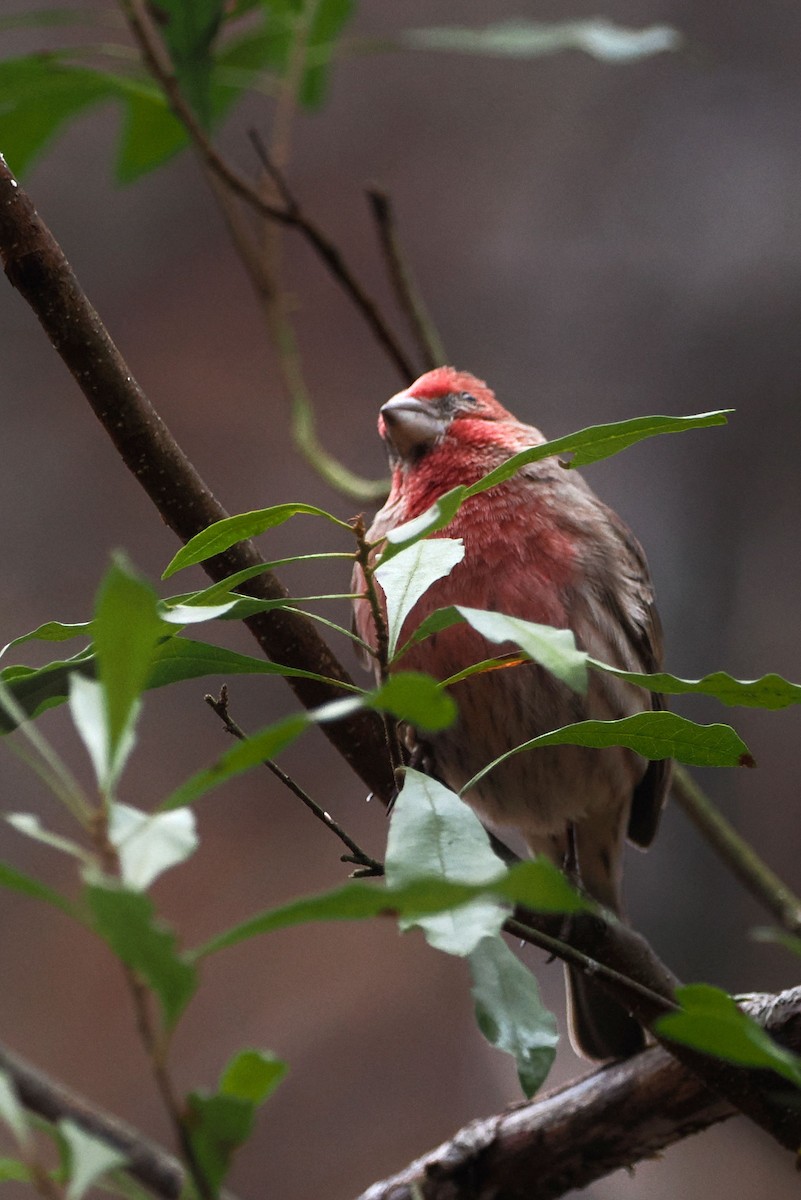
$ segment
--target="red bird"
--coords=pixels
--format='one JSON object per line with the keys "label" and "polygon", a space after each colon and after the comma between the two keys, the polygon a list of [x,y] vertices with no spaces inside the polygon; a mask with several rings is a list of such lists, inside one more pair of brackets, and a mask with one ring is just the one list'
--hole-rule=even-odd
{"label": "red bird", "polygon": [[[430,611],[453,603],[482,608],[573,631],[579,646],[596,658],[628,671],[649,672],[661,669],[661,632],[648,569],[641,547],[619,517],[603,504],[575,470],[565,470],[554,457],[524,467],[512,479],[468,500],[441,535],[464,539],[465,555],[449,576],[429,588],[409,617],[400,644]],[[513,756],[482,779],[465,798],[484,822],[518,830],[531,851],[570,866],[573,875],[591,897],[620,914],[621,868],[625,836],[644,848],[653,839],[669,781],[669,763],[647,762],[626,748],[543,747]],[[373,541],[426,510],[442,494],[457,484],[469,485],[519,451],[546,441],[538,430],[519,421],[499,403],[484,382],[449,366],[428,372],[382,407],[378,425],[392,467],[392,489],[367,536]],[[477,674],[452,688],[460,712],[457,723],[421,744],[433,774],[457,791],[494,757],[537,735],[585,718],[615,719],[661,705],[660,698],[610,676],[591,671],[588,694],[579,696],[537,664]],[[570,1033],[576,1049],[595,1059],[626,1057],[644,1045],[643,1032],[634,1019],[577,973],[568,972]],[[442,680],[474,663],[504,652],[466,625],[456,625],[413,647],[402,659],[401,668],[423,670]],[[372,645],[376,638],[365,600],[355,602],[356,631]],[[359,576],[354,591],[364,588]]]}

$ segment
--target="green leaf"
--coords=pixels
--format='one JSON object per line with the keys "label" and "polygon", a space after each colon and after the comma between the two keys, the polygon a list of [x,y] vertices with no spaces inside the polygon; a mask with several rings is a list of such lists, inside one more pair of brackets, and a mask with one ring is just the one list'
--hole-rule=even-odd
{"label": "green leaf", "polygon": [[444,878],[416,878],[395,887],[355,881],[325,893],[293,901],[283,906],[258,914],[222,933],[188,955],[194,961],[258,936],[286,928],[323,921],[364,920],[381,916],[412,920],[458,908],[480,898],[496,896],[511,904],[520,903],[536,911],[566,913],[586,910],[591,906],[574,891],[553,865],[541,859],[520,863],[487,883],[474,884],[450,881]]}
{"label": "green leaf", "polygon": [[211,124],[211,107],[212,47],[220,27],[224,8],[224,0],[192,0],[191,4],[183,0],[150,0],[151,7],[169,51],[181,90],[203,125],[208,129]]}
{"label": "green leaf", "polygon": [[[165,640],[157,647],[147,687],[156,688],[180,681],[213,675],[260,674],[304,678],[333,683],[326,677],[310,672],[273,663],[260,658],[242,654],[218,646],[181,637],[176,637]],[[341,685],[345,691],[348,685]]]}
{"label": "green leaf", "polygon": [[217,1093],[210,1095],[199,1092],[190,1093],[187,1101],[188,1129],[195,1156],[214,1196],[216,1196],[230,1168],[234,1152],[250,1137],[257,1108],[277,1086],[286,1072],[286,1065],[274,1057],[254,1050],[238,1053],[225,1070]]}
{"label": "green leaf", "polygon": [[[216,675],[259,674],[306,678],[330,683],[335,682],[312,672],[286,667],[210,644],[182,637],[171,637],[164,640],[156,647],[146,687],[150,689],[163,687],[177,682]],[[0,672],[0,680],[5,683],[19,707],[30,717],[35,717],[53,706],[63,703],[69,693],[71,676],[77,673],[84,677],[94,678],[95,662],[91,653],[83,652],[72,659],[54,662],[40,668],[13,666]],[[0,708],[0,733],[7,733],[16,727],[14,720]],[[349,685],[339,684],[346,692]],[[362,690],[352,686],[354,693]]]}
{"label": "green leaf", "polygon": [[0,143],[4,156],[15,173],[23,174],[65,123],[86,109],[114,97],[117,93],[113,83],[99,72],[62,65],[55,54],[37,53],[0,61]]}
{"label": "green leaf", "polygon": [[776,710],[801,703],[801,685],[793,683],[776,674],[767,674],[755,680],[738,680],[723,671],[711,673],[698,680],[686,680],[667,673],[640,674],[621,670],[589,658],[588,665],[592,668],[643,687],[651,691],[667,694],[699,694],[711,696],[730,706],[756,707],[771,710]]}
{"label": "green leaf", "polygon": [[498,643],[512,641],[530,658],[545,668],[574,691],[580,694],[586,693],[588,684],[587,673],[587,654],[577,648],[573,632],[568,629],[560,629],[493,612],[456,605],[456,610],[475,630],[488,640]]}
{"label": "green leaf", "polygon": [[248,1139],[252,1131],[254,1119],[254,1106],[236,1097],[217,1094],[209,1095],[193,1091],[187,1097],[186,1108],[187,1114],[186,1123],[195,1158],[208,1185],[211,1197],[217,1197],[230,1168],[235,1151]]}
{"label": "green leaf", "polygon": [[126,1164],[126,1157],[106,1142],[98,1139],[87,1133],[69,1118],[61,1118],[58,1123],[58,1128],[68,1147],[68,1172],[69,1182],[66,1193],[66,1200],[81,1200],[88,1189],[106,1172]]}
{"label": "green leaf", "polygon": [[411,48],[519,58],[536,58],[575,48],[606,62],[626,62],[667,51],[676,51],[683,42],[677,31],[669,26],[659,25],[638,29],[624,28],[602,17],[588,20],[551,23],[542,23],[524,19],[515,19],[491,24],[481,29],[462,27],[437,27],[409,30],[403,34],[403,41]]}
{"label": "green leaf", "polygon": [[473,982],[472,994],[474,999],[477,1024],[489,1044],[515,1057],[521,1089],[528,1098],[532,1097],[547,1077],[554,1059],[558,1037],[555,1017],[542,1003],[535,977],[514,954],[500,936],[483,938],[471,953],[469,959]]}
{"label": "green leaf", "polygon": [[287,1073],[287,1064],[270,1053],[255,1049],[247,1049],[237,1053],[227,1066],[220,1081],[219,1089],[221,1093],[237,1097],[256,1105],[262,1104],[275,1090]]}
{"label": "green leaf", "polygon": [[721,767],[754,766],[755,762],[747,747],[731,727],[720,724],[702,725],[666,711],[648,711],[614,721],[586,721],[573,724],[531,739],[492,761],[464,785],[462,794],[466,793],[497,765],[513,755],[547,745],[576,745],[598,748],[624,746],[651,760],[673,758],[688,765]]}
{"label": "green leaf", "polygon": [[129,90],[125,96],[124,114],[121,137],[118,146],[115,173],[119,183],[128,184],[160,166],[189,145],[189,137],[184,127],[169,108],[162,93],[156,88],[143,87],[138,90]]}
{"label": "green leaf", "polygon": [[162,574],[162,578],[166,579],[189,566],[194,565],[223,552],[239,542],[247,540],[279,526],[292,517],[299,514],[320,516],[343,528],[349,528],[346,523],[317,507],[300,503],[287,503],[232,516],[213,524],[193,537],[178,551]]}
{"label": "green leaf", "polygon": [[118,852],[122,880],[126,887],[136,891],[144,891],[166,870],[185,861],[196,850],[198,843],[194,814],[186,807],[163,813],[147,814],[125,804],[115,803],[111,806],[109,826],[109,839]]}
{"label": "green leaf", "polygon": [[301,104],[310,109],[318,108],[324,100],[329,65],[335,51],[335,42],[344,27],[355,12],[355,0],[319,0],[314,7],[314,14],[306,42],[307,67],[302,80],[299,97]]}
{"label": "green leaf", "polygon": [[39,881],[4,863],[0,862],[0,886],[10,890],[47,903],[75,919],[77,915],[74,907],[68,899]]}
{"label": "green leaf", "polygon": [[423,641],[434,634],[457,624],[464,623],[464,618],[455,606],[446,606],[431,613],[424,619],[397,653],[395,657],[396,661],[401,659],[410,647]]}
{"label": "green leaf", "polygon": [[[404,783],[393,807],[387,845],[385,868],[387,882],[391,888],[428,876],[461,883],[484,883],[498,880],[504,873],[504,865],[492,849],[487,832],[471,809],[444,785],[411,768],[404,773]],[[506,908],[495,900],[481,899],[459,909],[414,920],[402,921],[402,929],[419,924],[431,946],[449,953],[463,956],[471,953],[481,939],[498,933],[506,917]]]}
{"label": "green leaf", "polygon": [[18,1097],[16,1088],[10,1075],[4,1070],[0,1069],[0,1118],[11,1131],[18,1147],[24,1152],[30,1148],[32,1140],[28,1116]]}
{"label": "green leaf", "polygon": [[515,905],[519,904],[536,912],[551,912],[574,913],[592,910],[593,904],[578,893],[554,864],[542,856],[513,865],[502,878],[492,885],[493,893]]}
{"label": "green leaf", "polygon": [[[5,684],[19,708],[32,719],[53,706],[63,703],[69,693],[69,676],[76,672],[91,678],[94,674],[94,664],[83,652],[69,660],[55,661],[40,668],[33,668],[17,665],[5,668],[0,674],[0,679]],[[0,732],[8,733],[17,727],[17,721],[0,706]]]}
{"label": "green leaf", "polygon": [[132,745],[133,728],[138,714],[140,697],[147,685],[157,644],[163,633],[163,625],[158,613],[158,598],[150,585],[134,573],[123,557],[117,555],[101,584],[96,604],[93,626],[93,638],[98,677],[103,692],[106,723],[106,754],[102,772],[98,776],[100,786],[108,791],[118,778]]}
{"label": "green leaf", "polygon": [[85,635],[88,639],[91,633],[91,622],[67,624],[55,621],[50,621],[41,625],[34,630],[18,637],[6,644],[0,651],[1,658],[8,650],[31,641],[38,640],[58,642],[69,640],[77,636]]}
{"label": "green leaf", "polygon": [[453,569],[464,557],[464,546],[461,539],[442,538],[429,541],[418,542],[386,563],[378,566],[375,571],[375,578],[384,591],[389,639],[388,653],[390,660],[394,657],[403,623],[422,595],[438,580],[450,574]]}
{"label": "green leaf", "polygon": [[658,416],[637,418],[615,423],[592,426],[549,442],[534,446],[522,451],[469,487],[461,484],[445,493],[424,513],[388,532],[386,546],[382,553],[382,564],[421,538],[447,527],[464,500],[508,480],[524,466],[557,454],[573,454],[572,462],[564,464],[566,468],[583,466],[606,458],[648,437],[726,424],[726,414],[733,410],[721,410],[698,415],[683,417]]}
{"label": "green leaf", "polygon": [[143,978],[159,999],[166,1028],[173,1028],[196,990],[198,982],[196,970],[187,957],[177,950],[175,933],[157,920],[151,900],[144,894],[113,886],[113,881],[104,881],[103,885],[94,882],[87,887],[86,895],[96,931],[108,944],[119,959]]}
{"label": "green leaf", "polygon": [[406,721],[422,730],[436,732],[451,725],[457,716],[457,707],[454,701],[430,675],[414,672],[400,672],[395,674],[383,685],[365,697],[367,707],[390,713],[400,720]]}
{"label": "green leaf", "polygon": [[32,1182],[30,1170],[23,1162],[5,1157],[0,1157],[0,1183],[10,1181],[26,1183]]}
{"label": "green leaf", "polygon": [[681,1010],[659,1018],[654,1027],[659,1034],[700,1051],[746,1067],[772,1070],[801,1089],[801,1057],[778,1045],[760,1025],[739,1008],[730,995],[716,988],[701,983],[678,988],[675,996],[681,1005]]}

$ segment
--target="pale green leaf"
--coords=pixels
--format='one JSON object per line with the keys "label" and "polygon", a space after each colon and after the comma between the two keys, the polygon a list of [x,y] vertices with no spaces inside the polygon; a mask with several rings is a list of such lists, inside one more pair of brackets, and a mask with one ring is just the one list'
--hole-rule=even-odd
{"label": "pale green leaf", "polygon": [[46,829],[37,815],[28,813],[11,813],[6,815],[7,822],[18,832],[34,840],[67,854],[85,864],[90,864],[94,861],[89,851],[72,840],[61,835],[55,834]]}
{"label": "pale green leaf", "polygon": [[194,814],[187,807],[150,815],[125,804],[115,803],[110,807],[109,838],[119,854],[122,882],[132,890],[143,891],[163,872],[184,861],[193,854],[198,845]]}
{"label": "pale green leaf", "polygon": [[69,1118],[61,1118],[58,1123],[58,1128],[65,1140],[68,1147],[69,1171],[69,1181],[66,1193],[66,1200],[81,1200],[89,1188],[99,1180],[102,1175],[115,1168],[125,1165],[127,1159],[121,1152],[112,1147],[108,1143],[90,1135]]}
{"label": "pale green leaf", "polygon": [[429,541],[420,541],[376,568],[375,577],[384,592],[389,639],[388,653],[390,660],[394,657],[403,624],[405,620],[423,594],[438,580],[447,576],[464,557],[464,546],[461,539],[442,538]]}
{"label": "pale green leaf", "polygon": [[494,23],[481,28],[457,27],[435,27],[409,30],[402,35],[404,42],[412,48],[517,58],[537,58],[569,50],[580,50],[597,59],[608,62],[627,62],[667,51],[676,51],[683,42],[678,32],[670,26],[657,25],[636,29],[620,26],[607,19],[599,17],[594,19],[562,22],[538,22],[526,19],[515,19]]}
{"label": "pale green leaf", "polygon": [[[460,883],[485,883],[498,880],[504,873],[504,865],[492,849],[488,834],[472,810],[444,785],[413,769],[406,769],[404,783],[393,807],[387,844],[385,867],[387,883],[391,888],[425,877],[434,877]],[[506,907],[494,900],[482,899],[456,910],[401,922],[403,929],[419,924],[431,946],[449,953],[467,956],[481,939],[498,933],[506,917]]]}
{"label": "pale green leaf", "polygon": [[584,694],[587,689],[587,654],[577,648],[573,632],[568,629],[560,629],[493,612],[457,605],[456,609],[467,622],[485,638],[496,643],[513,642],[530,658],[542,666],[577,693]]}
{"label": "pale green leaf", "polygon": [[558,1037],[555,1017],[542,1003],[535,977],[515,955],[499,935],[482,939],[471,953],[469,959],[473,982],[472,994],[474,998],[477,1024],[490,1044],[514,1057],[522,1090],[529,1099],[536,1092],[547,1077],[554,1059]]}
{"label": "pale green leaf", "polygon": [[11,1131],[18,1146],[23,1152],[29,1149],[31,1144],[31,1133],[27,1114],[17,1095],[16,1088],[10,1075],[4,1070],[0,1069],[0,1118]]}

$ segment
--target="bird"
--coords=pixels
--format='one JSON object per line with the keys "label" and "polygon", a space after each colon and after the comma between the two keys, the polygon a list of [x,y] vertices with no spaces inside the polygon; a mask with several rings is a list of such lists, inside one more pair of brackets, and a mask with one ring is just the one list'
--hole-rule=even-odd
{"label": "bird", "polygon": [[[448,526],[432,536],[461,538],[465,557],[422,596],[404,624],[400,645],[431,611],[457,603],[572,631],[579,647],[597,659],[628,672],[660,671],[663,656],[662,635],[650,573],[642,548],[623,520],[599,499],[579,473],[552,456],[524,466],[512,478],[466,500]],[[493,831],[515,830],[533,855],[544,855],[565,869],[588,896],[622,918],[621,881],[625,840],[645,849],[654,838],[669,785],[670,762],[645,760],[629,749],[558,745],[517,753],[496,767],[462,797]],[[391,492],[367,533],[368,543],[380,542],[388,532],[426,511],[441,495],[458,484],[470,485],[520,451],[546,442],[544,435],[503,407],[487,384],[469,373],[445,366],[428,371],[381,406],[378,424],[392,471]],[[459,715],[450,727],[433,735],[409,731],[410,744],[434,776],[457,793],[490,761],[518,744],[562,726],[587,719],[612,720],[663,706],[662,697],[610,675],[591,671],[586,695],[578,694],[531,660],[513,668],[478,673],[450,687]],[[634,1018],[574,967],[567,967],[568,1027],[574,1048],[585,1057],[600,1060],[626,1058],[645,1046],[644,1031]],[[410,647],[398,669],[425,671],[440,681],[504,651],[466,624],[458,623]],[[376,634],[359,567],[354,573],[354,630],[375,650]]]}

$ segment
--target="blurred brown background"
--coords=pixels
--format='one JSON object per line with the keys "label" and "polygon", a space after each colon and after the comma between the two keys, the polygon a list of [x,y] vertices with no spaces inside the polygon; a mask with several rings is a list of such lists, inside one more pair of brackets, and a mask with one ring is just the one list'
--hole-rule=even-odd
{"label": "blurred brown background", "polygon": [[[363,3],[353,31],[371,37],[418,25],[607,15],[623,23],[673,22],[687,38],[683,52],[615,68],[574,53],[532,62],[416,53],[359,57],[338,67],[325,111],[298,121],[292,185],[377,293],[387,296],[361,189],[368,179],[386,184],[396,203],[407,247],[453,362],[490,380],[503,402],[553,437],[598,420],[735,407],[730,427],[651,441],[591,470],[591,483],[632,525],[648,550],[666,629],[669,669],[692,677],[722,667],[743,678],[771,670],[801,678],[798,629],[801,316],[801,13],[795,5],[744,0],[532,4],[409,0],[401,6]],[[291,1074],[265,1111],[230,1180],[242,1197],[347,1200],[474,1118],[518,1097],[513,1065],[486,1048],[473,1024],[466,969],[384,924],[293,930],[234,949],[212,961],[176,1040],[174,1065],[181,1087],[211,1086],[229,1055],[243,1045],[267,1046],[291,1062]],[[253,299],[198,172],[187,156],[125,191],[113,186],[109,161],[119,119],[112,107],[81,120],[25,181],[136,374],[199,469],[231,512],[301,498],[350,516],[355,505],[331,493],[292,452],[277,375]],[[176,548],[17,295],[0,288],[0,492],[4,571],[0,600],[3,642],[48,619],[85,620],[111,549],[121,547],[155,580]],[[5,893],[0,931],[0,1037],[100,1103],[161,1139],[168,1137],[116,966],[91,938],[24,899]],[[201,853],[156,886],[158,902],[190,946],[258,909],[340,882],[339,846],[266,774],[253,773],[200,804]],[[680,975],[741,991],[777,989],[797,982],[798,961],[747,936],[765,917],[737,888],[679,813],[670,810],[653,851],[630,856],[628,893],[631,916]],[[356,470],[378,476],[384,468],[374,417],[399,381],[307,248],[287,238],[302,343],[325,444]],[[681,709],[700,719],[732,719],[760,762],[756,772],[701,772],[701,781],[789,884],[800,888],[797,783],[801,761],[798,713],[728,712],[695,703]],[[792,1161],[743,1121],[701,1136],[589,1190],[599,1200],[686,1196],[791,1197],[799,1186]],[[227,745],[196,683],[150,697],[122,799],[147,807]],[[318,736],[281,760],[375,854],[383,850],[386,818]],[[231,696],[236,719],[254,729],[294,707],[282,681],[235,679]],[[1,805],[65,825],[38,781],[6,751],[0,754]],[[56,855],[0,827],[1,857],[72,889],[73,868]],[[264,543],[270,558],[294,548],[346,548],[329,530],[302,518]],[[223,144],[242,167],[253,168],[246,128],[269,118],[254,102],[230,122]],[[63,712],[41,725],[89,785],[88,770]],[[344,566],[286,578],[293,589],[347,590]],[[546,997],[563,1016],[561,971],[555,963],[540,972]],[[42,44],[41,38],[5,34],[3,54]],[[584,1069],[564,1047],[554,1080]],[[226,629],[228,643],[252,652],[245,636]]]}

